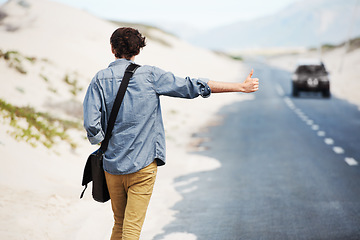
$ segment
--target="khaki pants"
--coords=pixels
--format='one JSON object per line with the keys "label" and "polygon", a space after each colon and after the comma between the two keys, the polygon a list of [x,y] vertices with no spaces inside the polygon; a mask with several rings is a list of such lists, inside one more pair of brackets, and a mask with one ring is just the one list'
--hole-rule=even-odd
{"label": "khaki pants", "polygon": [[139,240],[141,229],[144,221],[147,209],[153,189],[157,172],[157,167],[156,160],[148,166],[135,173],[124,175],[113,175],[105,172],[106,179],[110,195],[112,208],[115,222],[112,232],[111,240]]}

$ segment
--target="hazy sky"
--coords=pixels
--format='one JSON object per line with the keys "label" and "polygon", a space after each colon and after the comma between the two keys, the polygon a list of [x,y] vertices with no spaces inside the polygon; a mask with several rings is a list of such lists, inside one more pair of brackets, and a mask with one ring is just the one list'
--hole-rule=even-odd
{"label": "hazy sky", "polygon": [[[175,1],[167,0],[137,0],[133,1],[127,0],[55,0],[84,10],[103,18],[125,21],[152,24],[161,22],[178,23],[184,23],[197,28],[207,29],[241,20],[246,20],[256,18],[261,16],[270,15],[298,0],[179,0]],[[6,0],[0,0],[0,4],[6,2]]]}

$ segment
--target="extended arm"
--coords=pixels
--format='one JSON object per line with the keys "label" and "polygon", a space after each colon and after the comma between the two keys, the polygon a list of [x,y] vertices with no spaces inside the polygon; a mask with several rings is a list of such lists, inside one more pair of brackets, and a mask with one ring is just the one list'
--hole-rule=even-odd
{"label": "extended arm", "polygon": [[257,78],[251,78],[253,73],[253,69],[244,81],[245,82],[239,83],[221,82],[210,80],[208,81],[208,85],[210,88],[212,93],[235,92],[240,92],[249,93],[257,91],[259,87],[259,79]]}

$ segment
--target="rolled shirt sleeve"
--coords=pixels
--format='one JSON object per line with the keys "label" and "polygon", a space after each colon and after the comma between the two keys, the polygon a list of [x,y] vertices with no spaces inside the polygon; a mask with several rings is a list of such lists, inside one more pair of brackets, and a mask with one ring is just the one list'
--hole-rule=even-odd
{"label": "rolled shirt sleeve", "polygon": [[200,95],[205,98],[210,96],[211,90],[207,83],[210,80],[203,78],[197,78],[199,79],[187,77],[186,78],[176,77],[173,73],[164,71],[156,67],[155,66],[152,72],[153,74],[153,82],[155,91],[160,95],[170,96],[173,97],[188,98],[190,99],[198,97]]}
{"label": "rolled shirt sleeve", "polygon": [[101,123],[101,95],[98,86],[96,82],[96,78],[94,78],[89,86],[83,103],[84,121],[84,127],[86,130],[88,138],[91,144],[97,144],[103,141],[105,135]]}
{"label": "rolled shirt sleeve", "polygon": [[205,98],[209,97],[211,94],[211,89],[208,85],[207,82],[210,80],[208,79],[201,78],[197,80],[197,84],[199,85],[200,89],[200,95]]}

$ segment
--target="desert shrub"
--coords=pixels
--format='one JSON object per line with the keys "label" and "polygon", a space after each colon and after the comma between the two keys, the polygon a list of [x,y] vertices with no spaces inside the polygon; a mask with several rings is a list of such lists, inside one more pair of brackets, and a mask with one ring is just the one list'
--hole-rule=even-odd
{"label": "desert shrub", "polygon": [[[360,48],[360,37],[355,37],[357,38],[350,39],[349,42],[345,41],[341,43],[336,45],[327,43],[322,45],[321,47],[323,51],[329,51],[333,50],[337,48],[343,47],[348,44],[348,52],[354,51],[355,50],[359,48]],[[316,47],[312,47],[308,49],[312,51],[316,51],[317,49]]]}
{"label": "desert shrub", "polygon": [[239,56],[230,56],[233,60],[242,61],[243,61],[243,57]]}
{"label": "desert shrub", "polygon": [[49,81],[48,77],[43,74],[40,73],[39,75],[45,82],[49,82]]}
{"label": "desert shrub", "polygon": [[349,52],[350,51],[352,51],[360,48],[360,37],[359,37],[352,39],[350,42]]}
{"label": "desert shrub", "polygon": [[75,97],[81,90],[82,92],[83,88],[79,86],[78,80],[70,77],[68,74],[66,74],[63,80],[64,80],[64,82],[68,84],[70,87],[70,91]]}
{"label": "desert shrub", "polygon": [[3,52],[0,49],[0,58],[4,58],[10,68],[13,68],[22,74],[27,74],[27,72],[24,67],[22,63],[23,60],[30,61],[28,62],[35,63],[36,59],[35,57],[30,57],[21,55],[19,52],[15,51],[11,51]]}
{"label": "desert shrub", "polygon": [[11,104],[0,98],[0,113],[3,117],[3,119],[10,119],[10,125],[13,130],[10,134],[17,140],[23,140],[35,147],[39,142],[50,149],[55,143],[57,137],[69,144],[72,148],[76,148],[76,144],[71,139],[66,132],[69,129],[82,129],[81,123],[77,122],[60,119],[52,116],[47,113],[38,112],[33,108],[28,106],[26,107],[19,107]]}
{"label": "desert shrub", "polygon": [[332,50],[336,48],[337,48],[337,46],[332,44],[325,44],[323,45],[322,46],[322,50],[327,51]]}

